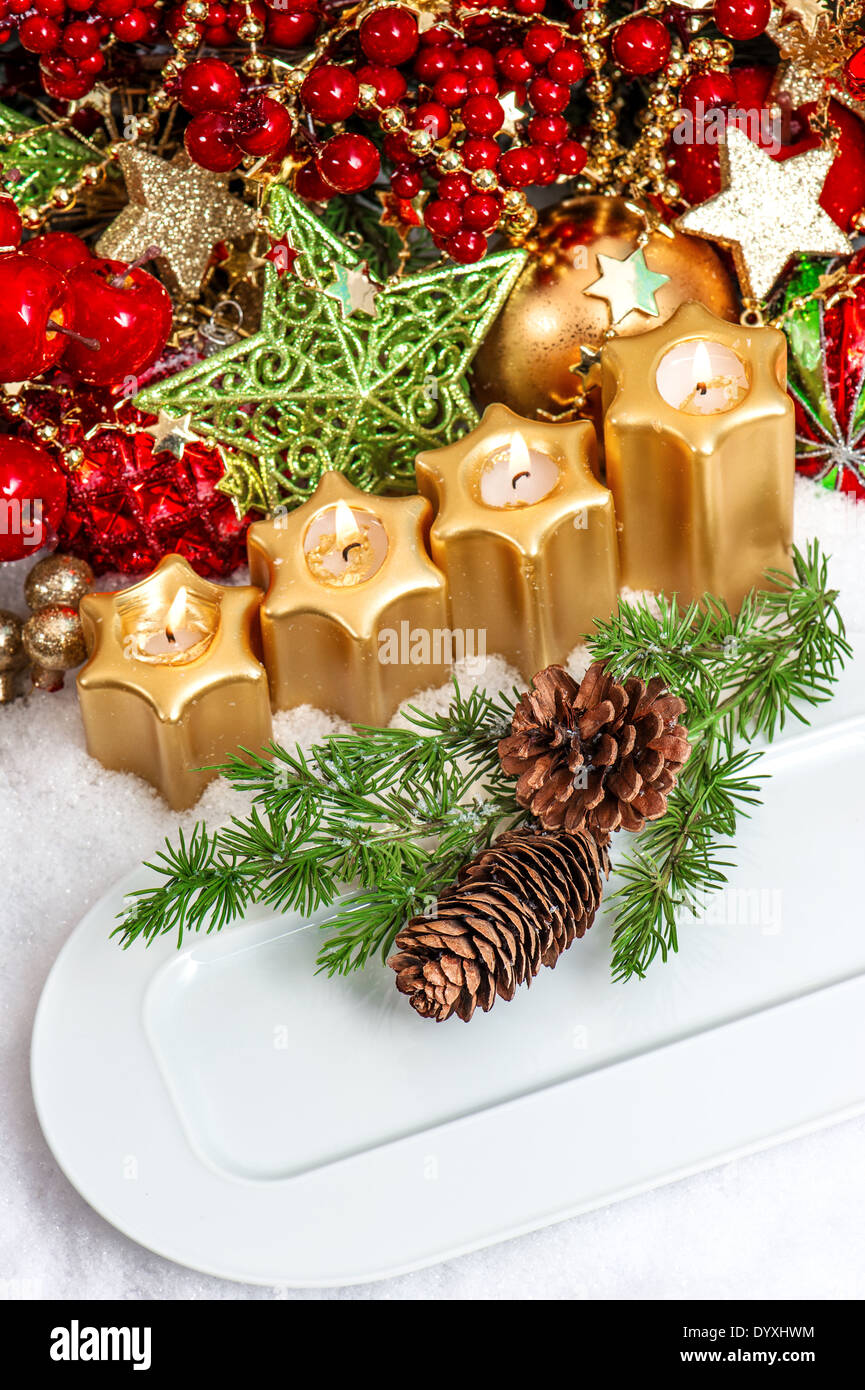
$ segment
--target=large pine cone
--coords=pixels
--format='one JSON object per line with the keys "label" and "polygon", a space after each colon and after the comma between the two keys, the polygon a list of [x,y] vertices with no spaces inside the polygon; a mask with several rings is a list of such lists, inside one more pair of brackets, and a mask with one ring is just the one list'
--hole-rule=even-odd
{"label": "large pine cone", "polygon": [[561,666],[550,666],[534,677],[533,690],[523,695],[515,710],[511,734],[498,743],[502,770],[519,778],[515,792],[519,804],[531,810],[546,830],[578,831],[582,826],[604,835],[620,828],[636,831],[665,813],[667,798],[690,751],[686,729],[677,721],[685,711],[684,701],[670,694],[663,679],[654,676],[647,684],[635,677],[618,684],[601,663],[592,664],[579,686]]}
{"label": "large pine cone", "polygon": [[443,1021],[453,1014],[468,1022],[478,1005],[488,1012],[497,996],[510,1001],[520,983],[529,984],[542,965],[554,967],[563,951],[592,925],[601,898],[602,880],[610,871],[606,846],[587,833],[550,835],[511,830],[464,867],[456,884],[440,896],[433,916],[412,918],[395,939],[399,951],[387,962],[397,973],[397,986],[421,1016]]}

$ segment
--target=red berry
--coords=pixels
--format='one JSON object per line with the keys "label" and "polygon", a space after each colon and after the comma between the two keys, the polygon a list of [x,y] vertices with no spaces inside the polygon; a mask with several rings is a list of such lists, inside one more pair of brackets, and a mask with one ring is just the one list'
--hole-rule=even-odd
{"label": "red berry", "polygon": [[[54,18],[57,18],[64,15],[66,8],[66,0],[35,0],[35,8],[38,13]],[[128,0],[124,0],[124,3],[128,3]]]}
{"label": "red berry", "polygon": [[230,172],[242,162],[242,152],[234,139],[229,119],[221,113],[206,111],[193,118],[184,135],[184,144],[190,159],[201,167],[216,172]]}
{"label": "red berry", "polygon": [[546,64],[550,58],[562,46],[563,38],[561,31],[551,25],[540,23],[529,27],[524,40],[524,48],[527,55],[535,64],[542,66]]}
{"label": "red berry", "polygon": [[327,185],[317,171],[314,161],[310,161],[298,171],[295,177],[295,190],[298,195],[311,202],[323,203],[335,196],[336,190]]}
{"label": "red berry", "polygon": [[553,115],[561,113],[567,107],[570,97],[569,88],[559,84],[544,76],[539,76],[533,80],[529,88],[529,96],[534,109],[543,115]]}
{"label": "red berry", "polygon": [[671,45],[668,31],[665,25],[653,17],[635,16],[624,23],[615,33],[612,44],[613,56],[622,69],[630,75],[648,75],[660,71],[669,56]]}
{"label": "red berry", "polygon": [[239,121],[234,117],[232,123],[235,141],[245,153],[259,156],[280,154],[285,151],[293,129],[292,119],[285,106],[269,97],[263,96],[249,104],[250,108]]}
{"label": "red berry", "polygon": [[414,198],[420,192],[422,185],[422,179],[420,174],[417,170],[404,166],[397,166],[391,177],[391,187],[393,192],[397,197],[409,200]]}
{"label": "red berry", "polygon": [[427,130],[436,140],[444,137],[450,129],[451,123],[450,116],[446,108],[442,104],[435,102],[426,102],[420,104],[414,113],[412,122],[413,128]]}
{"label": "red berry", "polygon": [[457,61],[450,49],[442,46],[433,46],[420,49],[416,57],[413,68],[415,74],[422,82],[432,85],[443,75],[457,68]]}
{"label": "red berry", "polygon": [[[268,10],[267,15],[267,38],[274,45],[288,49],[298,48],[308,40],[317,28],[319,17],[317,10],[303,11],[299,10],[279,11]],[[212,34],[208,34],[209,42],[214,42]]]}
{"label": "red berry", "polygon": [[485,77],[468,77],[468,86],[469,96],[480,95],[497,97],[499,94],[499,82],[497,78],[484,76]]}
{"label": "red berry", "polygon": [[230,65],[218,59],[204,58],[191,63],[183,72],[180,79],[180,103],[189,112],[195,114],[208,111],[226,111],[235,105],[240,96],[241,86],[238,75]]}
{"label": "red berry", "polygon": [[501,156],[499,167],[499,173],[503,182],[513,187],[520,187],[527,186],[535,182],[538,174],[538,160],[535,150],[527,147],[512,147]]}
{"label": "red berry", "polygon": [[534,66],[523,49],[515,45],[510,45],[500,49],[496,56],[497,65],[504,76],[513,82],[522,84],[528,82],[534,74]]}
{"label": "red berry", "polygon": [[336,191],[342,193],[358,192],[368,188],[375,180],[380,170],[380,160],[378,151],[372,141],[363,135],[346,133],[334,136],[326,142],[317,156],[316,163],[319,174]]}
{"label": "red berry", "polygon": [[462,173],[444,175],[438,182],[438,194],[440,198],[462,203],[472,193],[472,185],[468,177]]}
{"label": "red berry", "polygon": [[94,25],[81,21],[75,21],[67,26],[63,32],[62,47],[69,56],[78,58],[85,57],[94,52],[99,46],[99,34]]}
{"label": "red berry", "polygon": [[434,97],[445,106],[451,108],[458,107],[465,99],[468,94],[468,79],[465,73],[458,69],[443,73],[436,81],[433,90]]}
{"label": "red berry", "polygon": [[460,263],[470,264],[480,260],[486,251],[487,243],[486,238],[482,233],[469,229],[463,229],[458,231],[446,241],[445,248],[452,259]]}
{"label": "red berry", "polygon": [[588,157],[586,149],[578,142],[574,140],[565,140],[558,148],[556,152],[559,173],[568,177],[575,177],[580,174],[585,166]]}
{"label": "red berry", "polygon": [[133,8],[114,22],[113,31],[118,40],[125,42],[137,42],[144,38],[150,30],[150,21],[142,9]]}
{"label": "red berry", "polygon": [[17,247],[20,243],[23,227],[17,207],[11,197],[4,195],[0,195],[0,246],[7,248]]}
{"label": "red berry", "polygon": [[492,76],[495,72],[495,61],[491,53],[485,48],[471,46],[464,49],[458,56],[458,65],[468,76]]}
{"label": "red berry", "polygon": [[372,85],[376,90],[376,97],[380,106],[384,108],[398,104],[406,92],[407,81],[397,69],[371,64],[367,64],[358,69],[355,75],[359,84]]}
{"label": "red berry", "polygon": [[75,100],[87,94],[93,86],[93,76],[82,69],[83,63],[74,61],[67,56],[59,54],[43,57],[40,63],[40,73],[44,89],[48,95],[58,100]]}
{"label": "red berry", "polygon": [[418,29],[416,17],[411,11],[401,6],[387,6],[368,15],[361,24],[359,34],[361,49],[371,61],[389,66],[398,66],[408,61],[416,52],[418,45]]}
{"label": "red berry", "polygon": [[558,150],[562,146],[556,147],[548,145],[539,145],[533,147],[538,163],[538,172],[535,182],[542,186],[551,184],[556,178],[558,171]]}
{"label": "red berry", "polygon": [[512,0],[513,8],[516,13],[526,16],[542,12],[545,7],[546,0]]}
{"label": "red berry", "polygon": [[568,85],[572,85],[582,79],[585,73],[585,67],[581,54],[578,49],[568,46],[560,49],[552,56],[547,65],[547,74],[556,81]]}
{"label": "red berry", "polygon": [[24,20],[17,31],[22,48],[34,53],[50,53],[57,49],[61,40],[61,31],[58,25],[50,18],[34,15]]}
{"label": "red berry", "polygon": [[497,225],[500,214],[500,204],[497,198],[491,195],[476,193],[467,198],[462,207],[462,214],[463,224],[470,229],[481,232],[489,232]]}
{"label": "red berry", "polygon": [[460,152],[463,157],[465,165],[468,169],[473,171],[483,168],[496,169],[502,152],[494,139],[483,137],[465,140]]}
{"label": "red berry", "polygon": [[464,126],[473,136],[492,136],[500,130],[504,122],[504,112],[498,98],[478,95],[469,97],[464,104],[462,110],[462,118]]}
{"label": "red berry", "polygon": [[348,119],[357,109],[359,90],[358,78],[346,67],[329,63],[321,63],[312,69],[301,86],[301,100],[315,120],[331,124]]}
{"label": "red berry", "polygon": [[709,71],[692,77],[682,86],[680,99],[682,107],[692,111],[698,107],[698,103],[702,103],[704,110],[724,108],[730,105],[736,98],[736,90],[734,82],[726,73]]}
{"label": "red berry", "polygon": [[533,144],[550,145],[558,145],[568,136],[569,130],[567,121],[561,115],[552,115],[548,116],[536,116],[530,120],[528,128],[529,137]]}
{"label": "red berry", "polygon": [[764,32],[770,20],[772,8],[771,0],[716,0],[713,18],[718,29],[729,39],[744,40],[756,38]]}
{"label": "red berry", "polygon": [[458,203],[445,199],[438,198],[430,201],[424,210],[424,220],[427,227],[435,236],[448,237],[457,232],[462,224],[462,217],[461,208]]}

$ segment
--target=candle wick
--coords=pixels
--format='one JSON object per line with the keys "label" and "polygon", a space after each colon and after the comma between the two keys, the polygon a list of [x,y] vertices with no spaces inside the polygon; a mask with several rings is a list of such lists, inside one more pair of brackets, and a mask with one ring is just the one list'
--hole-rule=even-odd
{"label": "candle wick", "polygon": [[353,541],[346,545],[342,550],[342,554],[343,560],[347,562],[349,557],[349,552],[354,549],[361,547],[361,541]]}
{"label": "candle wick", "polygon": [[706,383],[700,382],[697,387],[697,393],[702,396],[706,395],[708,391],[708,387]]}
{"label": "candle wick", "polygon": [[514,491],[519,480],[523,478],[531,478],[532,475],[530,470],[524,469],[513,476],[511,480],[511,485]]}
{"label": "candle wick", "polygon": [[167,641],[171,644],[176,644],[176,637],[174,633],[170,628],[166,628],[166,635]]}

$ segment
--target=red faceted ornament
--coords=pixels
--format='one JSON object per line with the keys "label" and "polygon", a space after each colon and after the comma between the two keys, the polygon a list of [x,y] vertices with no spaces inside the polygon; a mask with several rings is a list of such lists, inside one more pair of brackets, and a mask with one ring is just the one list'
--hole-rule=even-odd
{"label": "red faceted ornament", "polygon": [[845,83],[850,95],[857,101],[865,101],[865,43],[848,59],[844,69]]}
{"label": "red faceted ornament", "polygon": [[64,512],[67,490],[64,475],[45,451],[31,442],[11,436],[0,436],[0,561],[15,561],[32,554],[55,539],[56,531]]}
{"label": "red faceted ornament", "polygon": [[238,518],[232,501],[216,489],[225,472],[219,454],[195,443],[187,443],[181,460],[165,450],[154,455],[151,437],[143,432],[132,437],[108,428],[82,444],[86,454],[83,464],[68,476],[69,502],[58,540],[62,549],[88,560],[97,572],[116,571],[126,575],[149,571],[165,554],[178,553],[184,556],[198,573],[206,577],[223,577],[245,562],[245,533],[252,516]]}
{"label": "red faceted ornament", "polygon": [[55,326],[71,326],[74,314],[73,297],[67,280],[58,270],[35,257],[14,251],[0,254],[0,382],[15,382],[27,380],[37,376],[58,360],[68,341]]}
{"label": "red faceted ornament", "polygon": [[124,262],[93,259],[71,272],[68,282],[73,296],[76,331],[99,344],[98,349],[76,341],[69,342],[62,364],[73,376],[90,383],[109,384],[137,374],[152,364],[163,350],[172,326],[172,303],[168,293],[157,279],[140,268],[130,268]]}

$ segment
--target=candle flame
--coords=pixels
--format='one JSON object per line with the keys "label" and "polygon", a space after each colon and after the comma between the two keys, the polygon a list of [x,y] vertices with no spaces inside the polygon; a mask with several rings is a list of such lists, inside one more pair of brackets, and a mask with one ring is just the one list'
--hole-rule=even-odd
{"label": "candle flame", "polygon": [[516,482],[521,475],[531,475],[531,463],[529,450],[525,440],[518,431],[511,436],[509,454],[509,471],[511,483],[515,486]]}
{"label": "candle flame", "polygon": [[176,641],[175,634],[185,617],[187,602],[187,590],[185,586],[180,586],[168,610],[165,620],[165,629],[167,638],[171,642]]}
{"label": "candle flame", "polygon": [[337,547],[343,550],[350,544],[362,540],[362,532],[351,509],[344,500],[340,499],[336,502],[334,522],[335,534]]}
{"label": "candle flame", "polygon": [[712,376],[712,362],[706,344],[699,340],[696,344],[692,366],[694,383],[697,388],[705,388]]}

